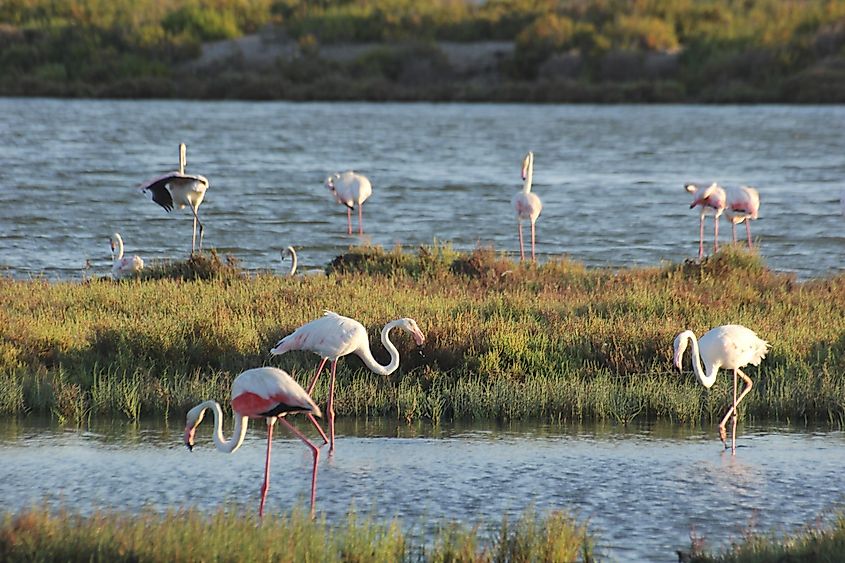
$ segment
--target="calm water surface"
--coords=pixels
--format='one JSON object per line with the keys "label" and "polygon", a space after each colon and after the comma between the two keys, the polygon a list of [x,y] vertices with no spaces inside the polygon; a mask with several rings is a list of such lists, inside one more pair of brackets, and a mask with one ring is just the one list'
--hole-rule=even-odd
{"label": "calm water surface", "polygon": [[[183,258],[190,247],[191,214],[187,209],[169,215],[132,188],[147,179],[176,167],[178,142],[188,143],[188,171],[206,175],[212,184],[200,212],[207,226],[206,246],[238,256],[247,268],[279,268],[278,250],[291,243],[299,248],[301,264],[321,267],[349,245],[363,242],[410,247],[441,239],[465,251],[481,244],[512,252],[517,250],[515,217],[509,200],[521,186],[519,171],[522,156],[529,149],[536,152],[534,188],[545,204],[538,228],[540,259],[566,254],[591,266],[654,265],[697,255],[698,216],[681,184],[688,181],[757,185],[762,196],[760,218],[751,228],[769,265],[805,278],[841,271],[845,225],[838,203],[845,173],[845,106],[570,106],[566,105],[289,103],[0,99],[0,266],[16,277],[43,273],[49,278],[78,278],[86,259],[94,265],[94,274],[108,272],[108,236],[117,229],[124,235],[128,251],[149,259]],[[351,167],[371,176],[374,195],[364,206],[366,237],[345,236],[345,211],[321,184],[328,173]],[[731,230],[722,221],[723,242]]]}
{"label": "calm water surface", "polygon": [[[395,516],[416,529],[433,530],[436,522],[455,519],[468,524],[499,525],[503,514],[519,515],[531,504],[541,512],[561,508],[588,522],[606,559],[617,561],[676,561],[675,549],[688,549],[691,529],[713,548],[724,547],[750,527],[759,531],[791,532],[845,505],[845,482],[842,478],[844,431],[741,426],[737,456],[724,452],[714,429],[694,430],[668,425],[623,428],[611,426],[444,426],[433,431],[429,426],[408,426],[382,421],[340,421],[336,455],[321,459],[318,480],[317,509],[332,521],[342,520],[350,507],[385,520]],[[3,510],[15,510],[47,502],[86,511],[105,506],[129,511],[191,507],[213,510],[231,501],[257,511],[265,444],[264,428],[254,423],[242,448],[230,456],[216,451],[210,439],[210,427],[198,432],[199,444],[192,454],[183,447],[181,424],[142,423],[140,427],[104,421],[82,430],[67,429],[29,418],[0,424],[0,495]],[[285,511],[297,504],[307,509],[311,457],[301,442],[279,432],[275,440],[269,511]]]}

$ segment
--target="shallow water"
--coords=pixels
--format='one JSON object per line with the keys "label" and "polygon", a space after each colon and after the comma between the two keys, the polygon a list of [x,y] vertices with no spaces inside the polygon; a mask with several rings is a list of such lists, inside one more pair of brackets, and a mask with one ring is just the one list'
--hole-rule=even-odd
{"label": "shallow water", "polygon": [[[635,427],[597,426],[478,425],[408,426],[387,421],[340,421],[336,454],[320,460],[316,509],[332,521],[342,520],[350,507],[384,521],[397,515],[405,525],[432,530],[435,523],[445,519],[496,527],[504,514],[518,515],[531,505],[541,512],[559,508],[572,512],[598,536],[598,550],[613,561],[676,561],[675,549],[689,549],[691,529],[712,548],[725,547],[750,527],[762,531],[794,531],[845,505],[845,481],[841,478],[845,432],[781,427],[740,426],[737,456],[723,451],[714,428],[692,429],[665,424]],[[181,424],[96,422],[86,429],[65,429],[43,420],[0,421],[0,496],[4,510],[16,510],[46,501],[85,512],[105,506],[130,511],[192,507],[213,510],[231,501],[257,511],[266,435],[263,426],[254,423],[243,446],[231,456],[217,452],[210,441],[210,428],[205,425],[198,431],[198,446],[191,454],[183,447]],[[275,438],[268,511],[285,511],[297,504],[307,511],[311,458],[306,447],[280,429]]]}
{"label": "shallow water", "polygon": [[[769,266],[807,277],[841,271],[845,225],[838,202],[845,172],[845,106],[642,106],[226,102],[0,99],[0,266],[16,277],[43,273],[49,278],[79,278],[84,261],[91,260],[94,275],[109,272],[109,234],[121,231],[129,252],[150,259],[182,259],[190,248],[191,213],[186,209],[169,215],[133,188],[143,181],[176,167],[178,142],[188,143],[188,171],[207,175],[212,185],[199,211],[206,224],[206,246],[238,256],[246,267],[279,269],[279,250],[290,243],[298,247],[302,265],[321,267],[350,245],[368,241],[390,247],[398,243],[410,248],[440,240],[466,251],[480,244],[511,252],[517,251],[516,225],[510,199],[521,188],[520,163],[526,150],[536,151],[534,190],[545,204],[537,225],[540,259],[564,254],[593,266],[655,265],[665,260],[677,262],[697,255],[698,217],[681,185],[688,181],[757,185],[762,196],[760,216],[751,229]],[[321,184],[328,173],[352,167],[370,176],[375,192],[364,207],[365,237],[345,235],[345,211]],[[721,240],[730,240],[728,224],[721,221]],[[712,223],[707,221],[708,243],[712,236]]]}

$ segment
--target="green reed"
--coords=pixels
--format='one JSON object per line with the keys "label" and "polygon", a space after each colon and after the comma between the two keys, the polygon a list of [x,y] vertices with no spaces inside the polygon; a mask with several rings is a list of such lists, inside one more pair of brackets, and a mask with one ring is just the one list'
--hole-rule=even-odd
{"label": "green reed", "polygon": [[149,512],[136,515],[106,512],[85,516],[69,512],[34,509],[15,514],[5,513],[0,524],[0,561],[106,561],[110,562],[151,561],[183,562],[194,561],[239,561],[404,562],[593,561],[593,541],[586,527],[563,513],[553,512],[542,517],[529,510],[512,526],[506,519],[498,530],[492,529],[489,535],[493,540],[481,540],[478,526],[469,529],[455,522],[441,524],[432,542],[424,542],[408,535],[396,520],[384,524],[351,512],[343,522],[331,524],[323,518],[313,521],[303,512],[297,510],[277,516],[269,516],[260,521],[253,514],[243,514],[236,509],[220,510],[209,515],[196,510],[173,512],[162,515]]}
{"label": "green reed", "polygon": [[[174,266],[170,276],[156,274],[149,279],[54,283],[0,279],[0,391],[0,413],[51,412],[63,420],[77,420],[89,414],[112,414],[134,420],[145,414],[179,412],[207,397],[226,403],[231,379],[246,368],[276,364],[305,384],[320,359],[308,352],[295,352],[273,359],[267,353],[277,340],[328,309],[356,318],[369,328],[374,356],[384,364],[389,359],[377,336],[383,324],[402,315],[416,318],[427,338],[421,354],[401,330],[390,334],[401,355],[400,369],[387,378],[371,374],[355,356],[339,361],[336,409],[339,416],[391,416],[401,420],[518,419],[631,421],[660,418],[691,424],[720,419],[731,397],[730,377],[725,373],[708,392],[695,381],[687,356],[683,374],[672,368],[672,341],[677,333],[689,327],[699,335],[712,326],[729,323],[748,325],[773,345],[762,366],[747,369],[755,384],[739,412],[743,418],[845,424],[845,275],[798,283],[792,276],[769,271],[758,255],[730,247],[705,260],[650,268],[594,269],[562,257],[540,265],[517,263],[487,248],[463,255],[437,242],[414,253],[402,249],[354,248],[327,265],[328,276],[300,279],[242,272],[232,260],[194,257],[192,266]],[[322,402],[327,391],[327,377],[320,379],[314,396]],[[201,267],[203,275],[184,275]]]}

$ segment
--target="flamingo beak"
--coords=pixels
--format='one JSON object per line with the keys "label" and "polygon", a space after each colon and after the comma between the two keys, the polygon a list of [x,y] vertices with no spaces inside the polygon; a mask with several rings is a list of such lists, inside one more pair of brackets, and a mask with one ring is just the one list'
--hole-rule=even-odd
{"label": "flamingo beak", "polygon": [[185,435],[185,439],[184,439],[186,447],[192,452],[194,445],[194,438],[195,428],[189,428],[186,428]]}
{"label": "flamingo beak", "polygon": [[696,206],[696,202],[694,200],[694,202],[690,204],[690,209],[694,208]]}

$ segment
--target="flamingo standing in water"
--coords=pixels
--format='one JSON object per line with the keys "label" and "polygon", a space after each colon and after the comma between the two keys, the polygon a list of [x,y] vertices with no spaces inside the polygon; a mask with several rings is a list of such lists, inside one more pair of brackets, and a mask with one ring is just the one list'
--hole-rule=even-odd
{"label": "flamingo standing in water", "polygon": [[363,235],[362,210],[362,205],[369,198],[372,193],[372,187],[370,181],[367,177],[352,171],[348,171],[341,173],[334,173],[326,179],[325,185],[333,194],[337,203],[347,206],[348,234],[352,235],[351,212],[356,203],[358,206],[358,234]]}
{"label": "flamingo standing in water", "polygon": [[326,310],[325,315],[303,325],[287,336],[281,339],[269,353],[276,355],[280,355],[292,350],[307,350],[318,354],[322,359],[313,378],[309,384],[306,392],[311,393],[322,370],[328,360],[332,360],[327,412],[330,434],[330,452],[334,450],[334,416],[333,399],[336,376],[336,366],[340,357],[353,353],[360,357],[370,370],[381,375],[389,375],[399,367],[399,353],[387,336],[393,328],[398,327],[410,333],[418,346],[422,346],[425,339],[416,322],[409,318],[401,318],[387,323],[381,331],[381,341],[390,354],[391,360],[387,366],[380,365],[371,354],[368,335],[364,326],[356,320]]}
{"label": "flamingo standing in water", "polygon": [[740,223],[745,222],[746,227],[748,248],[752,249],[752,242],[750,230],[750,220],[756,220],[758,217],[758,212],[760,203],[759,194],[755,188],[748,186],[741,186],[737,188],[729,188],[727,191],[727,201],[725,210],[725,214],[732,225],[732,238],[734,243],[737,243],[736,229],[736,225]]}
{"label": "flamingo standing in water", "polygon": [[522,220],[526,219],[530,220],[531,230],[531,253],[532,261],[535,261],[535,223],[541,212],[542,208],[542,203],[539,197],[531,191],[533,179],[533,172],[534,156],[533,152],[528,152],[524,158],[522,165],[521,175],[524,182],[522,190],[512,198],[512,202],[517,214],[521,261],[525,259],[524,251],[522,227]]}
{"label": "flamingo standing in water", "polygon": [[150,180],[138,187],[144,193],[150,192],[153,201],[169,212],[175,207],[181,209],[187,206],[191,208],[194,218],[192,240],[192,254],[196,251],[196,245],[197,225],[199,225],[199,249],[201,253],[204,227],[198,216],[198,207],[202,202],[209,185],[208,179],[204,176],[185,173],[186,159],[186,146],[183,142],[179,146],[179,170],[168,173]]}
{"label": "flamingo standing in water", "polygon": [[[141,257],[137,255],[130,257],[124,257],[124,244],[121,235],[116,232],[111,235],[110,240],[112,259],[112,266],[111,270],[113,279],[120,279],[137,274],[144,268],[144,263]],[[117,250],[117,255],[114,254]]]}
{"label": "flamingo standing in water", "polygon": [[701,206],[700,217],[700,231],[699,254],[699,260],[703,259],[703,248],[704,226],[705,216],[712,213],[714,216],[714,252],[718,252],[718,234],[719,218],[726,208],[726,191],[715,182],[705,189],[700,189],[694,184],[689,183],[685,185],[686,191],[695,195],[694,199],[690,206],[691,209],[697,206]]}
{"label": "flamingo standing in water", "polygon": [[[752,381],[740,368],[749,364],[757,366],[765,356],[769,346],[767,342],[759,338],[755,332],[741,325],[723,325],[711,329],[698,340],[692,331],[686,330],[677,335],[674,341],[674,365],[681,370],[683,355],[689,342],[692,341],[692,363],[695,374],[701,383],[708,389],[714,385],[719,368],[723,368],[733,370],[733,405],[719,424],[720,438],[727,450],[725,425],[729,417],[733,414],[731,453],[736,451],[737,406],[752,388]],[[737,398],[738,376],[742,377],[746,384],[741,394]]]}
{"label": "flamingo standing in water", "polygon": [[246,370],[237,376],[232,383],[231,401],[234,417],[233,437],[226,441],[222,434],[222,409],[216,401],[207,400],[188,411],[184,439],[186,445],[191,451],[194,446],[195,431],[202,420],[207,409],[211,408],[214,416],[214,429],[213,440],[218,450],[225,453],[231,453],[237,450],[244,441],[249,418],[265,418],[268,428],[264,480],[261,490],[259,516],[263,517],[264,507],[268,489],[273,427],[278,420],[313,451],[313,460],[311,491],[311,516],[314,517],[319,449],[303,434],[283,417],[289,414],[304,412],[320,428],[313,416],[321,417],[321,411],[305,390],[283,370],[271,366]]}

